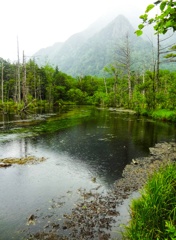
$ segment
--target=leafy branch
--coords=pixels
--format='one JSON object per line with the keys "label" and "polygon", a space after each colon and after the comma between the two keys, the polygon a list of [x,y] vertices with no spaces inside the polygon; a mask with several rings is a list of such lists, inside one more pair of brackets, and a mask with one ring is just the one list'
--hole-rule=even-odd
{"label": "leafy branch", "polygon": [[[144,14],[139,17],[141,20],[142,18],[142,23],[138,25],[138,29],[135,32],[137,36],[139,36],[143,34],[143,30],[142,29],[147,25],[155,24],[153,26],[153,27],[157,35],[158,34],[165,34],[169,29],[173,29],[171,30],[176,31],[176,2],[173,0],[158,0],[152,4],[148,5],[146,9]],[[149,12],[157,6],[159,6],[160,12],[160,14],[155,16],[151,18],[149,16]]]}

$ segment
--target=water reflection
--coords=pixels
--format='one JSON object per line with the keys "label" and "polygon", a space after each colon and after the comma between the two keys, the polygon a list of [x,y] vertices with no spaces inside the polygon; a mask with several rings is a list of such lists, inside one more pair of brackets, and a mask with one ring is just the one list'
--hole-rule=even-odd
{"label": "water reflection", "polygon": [[15,239],[20,239],[19,236],[15,238],[14,234],[19,228],[23,228],[27,217],[38,209],[44,216],[50,207],[50,202],[53,198],[64,197],[65,204],[58,214],[60,218],[63,212],[72,208],[77,197],[76,193],[78,188],[85,188],[90,189],[96,185],[91,180],[92,177],[96,177],[97,183],[101,185],[101,190],[105,191],[112,186],[115,180],[121,177],[122,171],[127,164],[134,158],[148,155],[148,148],[161,141],[167,141],[176,140],[175,125],[160,122],[156,122],[143,118],[138,118],[132,115],[124,114],[120,114],[116,112],[109,112],[105,110],[100,110],[92,109],[91,116],[82,120],[81,124],[64,130],[49,134],[27,138],[21,138],[5,139],[0,141],[0,158],[11,157],[22,157],[32,155],[39,157],[46,157],[47,160],[37,165],[16,166],[6,169],[0,169],[0,203],[0,240],[10,239],[12,235]]}

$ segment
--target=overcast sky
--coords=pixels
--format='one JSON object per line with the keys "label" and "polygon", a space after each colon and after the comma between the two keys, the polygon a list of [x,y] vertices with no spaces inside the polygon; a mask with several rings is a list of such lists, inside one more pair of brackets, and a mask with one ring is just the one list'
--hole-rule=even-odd
{"label": "overcast sky", "polygon": [[147,5],[154,2],[151,0],[0,0],[0,57],[5,59],[16,60],[17,58],[17,35],[19,40],[20,54],[21,56],[23,49],[26,55],[30,56],[40,49],[53,45],[56,42],[61,42],[66,40],[73,34],[81,31],[85,29],[100,17],[108,13],[108,12],[117,11],[117,14],[124,14],[128,19],[128,16],[138,19],[140,14],[143,14]]}

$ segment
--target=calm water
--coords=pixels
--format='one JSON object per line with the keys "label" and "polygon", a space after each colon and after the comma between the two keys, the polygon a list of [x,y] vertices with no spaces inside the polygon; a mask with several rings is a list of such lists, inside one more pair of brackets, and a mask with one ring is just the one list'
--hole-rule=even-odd
{"label": "calm water", "polygon": [[[34,165],[29,164],[21,166],[15,165],[9,168],[4,169],[0,169],[0,240],[17,239],[21,239],[25,233],[18,232],[27,228],[26,223],[28,218],[32,213],[43,219],[34,228],[42,227],[45,223],[45,219],[49,214],[56,219],[61,219],[63,214],[73,208],[75,202],[79,197],[78,188],[89,189],[101,185],[100,191],[106,191],[111,188],[115,180],[121,177],[122,172],[125,166],[134,158],[143,156],[147,156],[149,152],[148,148],[159,142],[176,140],[176,127],[172,124],[157,122],[144,118],[139,118],[132,115],[95,109],[86,109],[92,113],[89,118],[83,118],[80,124],[67,129],[48,134],[43,134],[39,136],[23,137],[17,137],[13,135],[8,136],[0,135],[0,158],[11,157],[21,157],[33,155],[39,157],[46,157],[47,161]],[[56,208],[51,207],[56,201],[61,203],[62,207]],[[96,177],[97,181],[96,183],[91,182],[92,177]]]}

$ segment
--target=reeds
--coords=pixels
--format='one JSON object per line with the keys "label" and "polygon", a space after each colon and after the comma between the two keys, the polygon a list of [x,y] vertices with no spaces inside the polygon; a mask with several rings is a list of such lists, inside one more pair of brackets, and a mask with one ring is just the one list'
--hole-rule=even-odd
{"label": "reeds", "polygon": [[125,226],[124,239],[146,240],[150,240],[154,239],[159,240],[164,240],[169,239],[171,240],[176,239],[176,163],[171,163],[164,167],[163,167],[151,177],[143,188],[141,192],[140,198],[132,200],[130,210],[131,219],[128,226]]}

